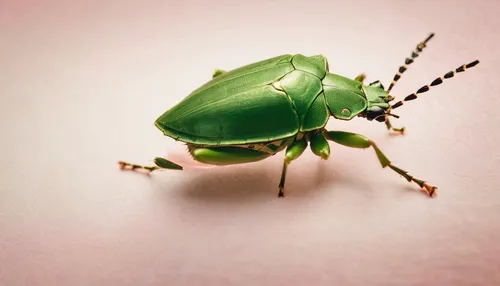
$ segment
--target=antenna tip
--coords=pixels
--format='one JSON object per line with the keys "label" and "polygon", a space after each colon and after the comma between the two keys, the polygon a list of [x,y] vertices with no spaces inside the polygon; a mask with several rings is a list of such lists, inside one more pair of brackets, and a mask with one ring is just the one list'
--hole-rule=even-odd
{"label": "antenna tip", "polygon": [[423,43],[425,44],[431,39],[434,37],[434,33],[430,33],[430,35],[425,39]]}
{"label": "antenna tip", "polygon": [[468,68],[474,67],[475,65],[479,64],[480,61],[478,60],[476,60],[466,65],[465,67]]}

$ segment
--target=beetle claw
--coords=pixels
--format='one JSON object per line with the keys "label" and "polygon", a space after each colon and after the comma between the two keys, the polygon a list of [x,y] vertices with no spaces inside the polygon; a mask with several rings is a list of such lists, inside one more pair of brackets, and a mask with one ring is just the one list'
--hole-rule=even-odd
{"label": "beetle claw", "polygon": [[118,164],[120,168],[120,169],[124,170],[127,165],[128,164],[122,161],[119,161]]}
{"label": "beetle claw", "polygon": [[284,197],[284,194],[281,187],[279,190],[278,198],[279,197]]}
{"label": "beetle claw", "polygon": [[436,196],[436,192],[437,188],[436,186],[432,186],[428,184],[425,181],[424,183],[424,187],[426,190],[429,196],[432,197]]}

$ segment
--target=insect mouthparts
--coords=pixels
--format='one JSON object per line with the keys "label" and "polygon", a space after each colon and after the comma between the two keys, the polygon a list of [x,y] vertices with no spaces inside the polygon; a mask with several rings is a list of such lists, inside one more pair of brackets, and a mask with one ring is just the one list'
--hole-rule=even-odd
{"label": "insect mouthparts", "polygon": [[392,116],[399,119],[401,117],[395,114],[387,113],[387,115]]}

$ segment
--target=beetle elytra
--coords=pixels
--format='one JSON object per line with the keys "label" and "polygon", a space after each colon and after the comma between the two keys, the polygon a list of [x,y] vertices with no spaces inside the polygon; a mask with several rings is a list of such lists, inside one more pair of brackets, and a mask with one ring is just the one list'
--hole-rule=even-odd
{"label": "beetle elytra", "polygon": [[[403,133],[405,128],[394,128],[391,123],[389,117],[400,118],[391,112],[406,102],[414,99],[445,80],[478,64],[478,60],[462,65],[438,78],[397,102],[390,104],[395,98],[389,94],[397,81],[423,49],[434,34],[430,34],[424,41],[420,43],[399,69],[387,90],[379,81],[364,85],[364,73],[352,79],[329,72],[328,63],[324,56],[318,55],[307,57],[301,54],[291,55],[287,54],[250,64],[230,71],[216,70],[212,79],[194,91],[183,100],[158,118],[154,123],[165,135],[185,143],[193,159],[203,163],[215,165],[226,165],[246,163],[262,160],[285,150],[284,160],[279,185],[279,196],[283,196],[287,168],[290,163],[301,155],[309,145],[314,154],[326,160],[330,154],[329,140],[344,146],[356,148],[373,148],[379,161],[383,168],[388,167],[407,180],[418,185],[432,197],[437,188],[411,175],[406,171],[393,165],[390,161],[373,141],[363,135],[341,131],[327,131],[325,127],[330,117],[341,120],[350,120],[355,117],[362,117],[371,121],[384,122],[388,130]],[[182,170],[181,166],[164,158],[156,157],[153,166],[143,166],[120,161],[121,169],[154,171],[161,169],[173,169]]]}

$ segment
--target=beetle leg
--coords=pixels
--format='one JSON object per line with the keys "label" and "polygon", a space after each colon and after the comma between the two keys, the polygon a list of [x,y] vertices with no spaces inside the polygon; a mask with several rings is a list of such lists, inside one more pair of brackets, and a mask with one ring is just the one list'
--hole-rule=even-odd
{"label": "beetle leg", "polygon": [[405,128],[405,127],[398,128],[394,128],[391,124],[389,118],[387,118],[387,120],[385,122],[387,129],[390,130],[401,133],[402,134],[404,134]]}
{"label": "beetle leg", "polygon": [[273,154],[270,153],[246,148],[230,146],[220,147],[201,147],[193,145],[188,145],[188,149],[190,153],[194,160],[202,163],[214,165],[229,165],[247,163],[259,161],[267,158]]}
{"label": "beetle leg", "polygon": [[408,174],[408,172],[393,165],[390,161],[382,152],[375,143],[363,135],[352,133],[340,131],[327,131],[326,134],[327,139],[331,140],[337,143],[348,147],[359,148],[366,148],[373,147],[374,150],[383,168],[388,167],[405,178],[409,182],[413,181],[417,184],[422,188],[425,188],[427,192],[430,197],[434,196],[436,191],[437,187],[427,184],[427,182],[416,178]]}
{"label": "beetle leg", "polygon": [[123,161],[119,161],[118,163],[121,169],[124,170],[130,170],[134,171],[145,170],[148,174],[154,171],[159,169],[163,169],[182,170],[182,166],[176,164],[166,159],[158,157],[157,156],[154,160],[155,166],[146,166],[128,163]]}
{"label": "beetle leg", "polygon": [[363,83],[363,82],[366,77],[367,76],[363,73],[359,75],[355,78],[355,81]]}
{"label": "beetle leg", "polygon": [[330,147],[327,140],[322,132],[317,132],[310,136],[309,140],[310,142],[310,147],[313,153],[318,156],[325,160],[329,159],[330,151]]}
{"label": "beetle leg", "polygon": [[286,176],[287,167],[291,162],[292,161],[296,159],[303,153],[307,146],[307,141],[305,137],[302,138],[302,139],[294,141],[291,145],[288,146],[285,155],[281,177],[279,185],[279,191],[278,195],[279,197],[283,197],[284,195],[283,190],[285,182]]}
{"label": "beetle leg", "polygon": [[217,69],[215,69],[214,74],[213,72],[212,78],[214,78],[226,72],[225,70]]}

